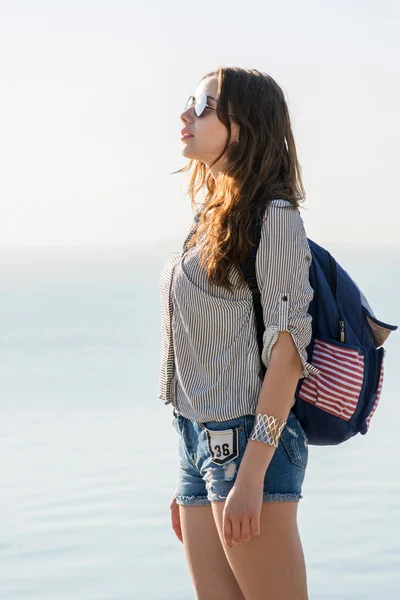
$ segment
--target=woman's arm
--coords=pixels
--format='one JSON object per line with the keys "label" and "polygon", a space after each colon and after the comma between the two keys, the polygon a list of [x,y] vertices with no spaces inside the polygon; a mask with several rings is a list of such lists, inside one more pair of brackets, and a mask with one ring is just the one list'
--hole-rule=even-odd
{"label": "woman's arm", "polygon": [[[264,377],[263,383],[260,393],[256,413],[271,415],[286,421],[289,414],[297,384],[302,375],[303,366],[291,335],[287,332],[281,332],[272,350],[270,363]],[[262,483],[267,469],[275,450],[275,446],[254,440],[249,440],[237,476],[237,483],[245,482],[247,484]]]}
{"label": "woman's arm", "polygon": [[[287,202],[278,199],[269,204],[266,215],[262,224],[260,242],[256,257],[256,272],[261,295],[261,302],[265,327],[261,359],[267,370],[265,374],[255,414],[262,414],[286,420],[290,411],[299,379],[319,372],[317,368],[308,362],[306,349],[311,340],[312,330],[312,319],[308,311],[309,305],[314,295],[314,291],[310,284],[309,271],[312,258],[299,208],[288,208]],[[275,450],[275,446],[255,440],[249,440],[237,476],[238,481],[262,482]]]}

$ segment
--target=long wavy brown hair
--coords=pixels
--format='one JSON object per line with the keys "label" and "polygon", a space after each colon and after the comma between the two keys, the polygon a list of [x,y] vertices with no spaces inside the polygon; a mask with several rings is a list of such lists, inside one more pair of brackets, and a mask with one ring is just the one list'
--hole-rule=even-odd
{"label": "long wavy brown hair", "polygon": [[[232,284],[229,279],[229,272],[233,264],[237,267],[244,285],[245,281],[240,265],[247,257],[252,245],[251,237],[254,215],[261,202],[266,206],[265,217],[268,213],[268,205],[272,199],[282,198],[290,201],[293,207],[298,207],[305,197],[288,108],[282,89],[271,76],[255,69],[249,70],[237,67],[221,67],[204,75],[201,80],[211,76],[218,76],[217,116],[227,128],[228,136],[225,146],[220,155],[215,159],[214,164],[226,153],[224,170],[215,180],[207,165],[196,159],[190,159],[185,167],[172,173],[188,172],[190,176],[188,191],[192,206],[196,209],[196,196],[201,190],[206,192],[197,229],[186,246],[191,247],[202,238],[200,253],[200,263],[206,271],[209,281],[232,292]],[[229,111],[233,112],[232,120],[240,125],[239,142],[231,142],[231,129]]]}

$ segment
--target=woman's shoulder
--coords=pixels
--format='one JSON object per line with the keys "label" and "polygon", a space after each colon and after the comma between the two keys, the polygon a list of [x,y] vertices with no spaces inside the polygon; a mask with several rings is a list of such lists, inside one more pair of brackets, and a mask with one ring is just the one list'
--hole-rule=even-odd
{"label": "woman's shoulder", "polygon": [[300,224],[302,220],[299,207],[288,200],[279,198],[271,200],[267,205],[262,219],[264,228],[278,227],[282,226],[287,227],[294,227]]}
{"label": "woman's shoulder", "polygon": [[262,220],[261,233],[261,245],[264,241],[269,247],[276,243],[279,247],[288,246],[290,240],[297,243],[302,242],[306,243],[307,251],[309,252],[306,230],[304,222],[298,206],[285,199],[273,199],[269,203]]}
{"label": "woman's shoulder", "polygon": [[289,200],[280,198],[276,198],[278,199],[274,199],[268,204],[275,206],[282,207],[289,206],[293,206],[291,202]]}
{"label": "woman's shoulder", "polygon": [[268,204],[268,208],[271,206],[275,208],[292,208],[293,211],[297,210],[299,213],[298,207],[288,200],[286,199],[277,198],[279,199],[274,199],[269,202]]}

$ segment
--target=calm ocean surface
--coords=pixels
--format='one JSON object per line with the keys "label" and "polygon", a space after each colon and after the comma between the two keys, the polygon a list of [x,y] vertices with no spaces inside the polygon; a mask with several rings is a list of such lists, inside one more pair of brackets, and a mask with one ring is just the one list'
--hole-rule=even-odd
{"label": "calm ocean surface", "polygon": [[[0,600],[191,600],[195,598],[182,546],[171,529],[169,504],[175,487],[178,467],[177,435],[172,426],[172,409],[157,398],[160,351],[160,311],[158,275],[170,252],[180,250],[180,240],[151,248],[72,248],[0,249],[0,461]],[[310,600],[398,600],[400,596],[400,504],[399,459],[400,422],[399,383],[400,332],[392,333],[386,343],[386,373],[380,405],[372,420],[370,432],[336,447],[311,447],[298,520],[306,559]],[[328,247],[362,289],[379,320],[400,325],[400,249]]]}

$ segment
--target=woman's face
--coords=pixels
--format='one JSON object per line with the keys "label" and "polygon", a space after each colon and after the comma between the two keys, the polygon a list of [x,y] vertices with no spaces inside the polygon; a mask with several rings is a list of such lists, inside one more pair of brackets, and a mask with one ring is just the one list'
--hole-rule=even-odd
{"label": "woman's face", "polygon": [[[228,131],[224,124],[218,119],[216,110],[206,107],[200,117],[196,117],[193,105],[181,114],[180,118],[183,124],[183,128],[187,129],[193,136],[182,140],[182,145],[181,152],[186,158],[200,160],[208,166],[214,161],[224,148],[228,135]],[[194,95],[196,98],[202,93],[206,93],[208,97],[207,103],[216,108],[218,102],[214,99],[217,97],[218,83],[217,77],[213,76],[202,81],[199,85]],[[231,143],[238,141],[239,131],[239,126],[231,121]],[[222,168],[221,159],[210,169],[215,179],[218,173]]]}

